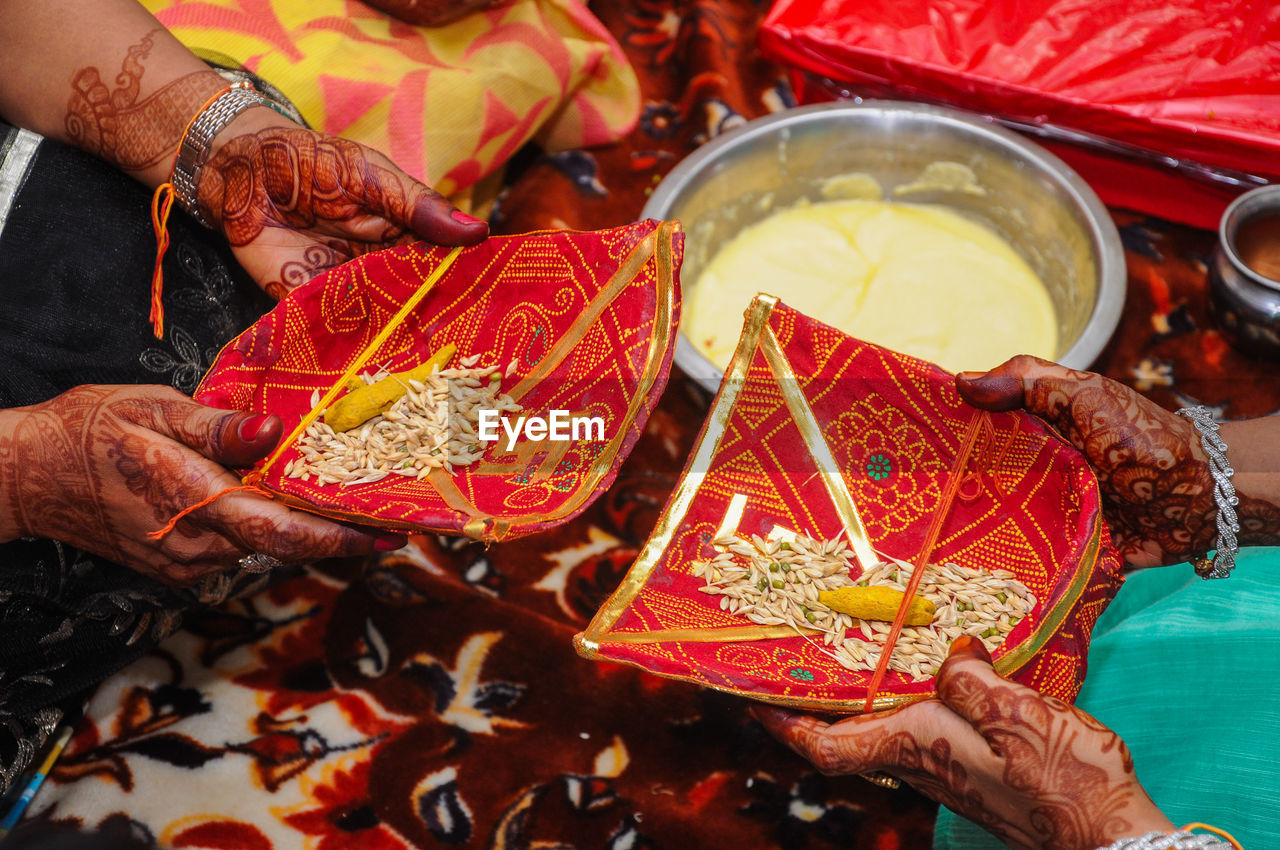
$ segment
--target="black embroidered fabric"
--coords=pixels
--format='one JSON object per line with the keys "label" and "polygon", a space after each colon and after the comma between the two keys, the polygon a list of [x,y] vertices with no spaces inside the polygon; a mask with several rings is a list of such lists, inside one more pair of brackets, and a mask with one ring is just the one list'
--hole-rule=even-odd
{"label": "black embroidered fabric", "polygon": [[[168,224],[172,243],[164,260],[165,338],[157,341],[148,322],[150,283],[156,248],[150,217],[150,191],[110,166],[69,146],[44,140],[24,167],[12,160],[17,131],[0,121],[0,179],[0,202],[8,205],[0,219],[0,408],[34,404],[80,384],[164,383],[190,394],[222,346],[272,306],[270,301],[235,262],[224,240],[175,209]],[[193,589],[174,589],[100,558],[50,540],[23,540],[0,544],[0,794],[11,785],[62,717],[96,684],[143,654],[178,626],[183,609],[233,591],[227,580]]]}

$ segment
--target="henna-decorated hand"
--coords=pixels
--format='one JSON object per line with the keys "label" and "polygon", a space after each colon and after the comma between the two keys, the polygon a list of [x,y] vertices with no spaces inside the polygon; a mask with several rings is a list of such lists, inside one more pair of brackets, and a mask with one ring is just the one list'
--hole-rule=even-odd
{"label": "henna-decorated hand", "polygon": [[36,406],[0,410],[0,540],[37,536],[61,540],[172,584],[187,584],[206,574],[227,570],[245,555],[255,551],[292,563],[398,548],[405,538],[365,533],[244,492],[229,493],[184,519],[160,542],[146,537],[180,511],[240,481],[224,467],[248,467],[272,450],[282,435],[280,418],[208,408],[169,388],[156,386],[81,386]]}
{"label": "henna-decorated hand", "polygon": [[239,262],[264,290],[277,299],[322,271],[367,252],[419,238],[440,245],[473,245],[487,237],[488,224],[456,209],[446,198],[405,174],[381,154],[355,142],[301,128],[262,106],[244,111],[215,141],[212,155],[201,171],[197,195],[202,215],[227,237]]}
{"label": "henna-decorated hand", "polygon": [[[1042,418],[1084,454],[1098,478],[1113,539],[1128,564],[1139,568],[1183,562],[1212,548],[1216,533],[1216,506],[1208,463],[1192,424],[1119,383],[1096,374],[1071,370],[1030,356],[1018,356],[987,373],[961,373],[955,382],[962,397],[976,406],[990,410],[1024,409]],[[1239,493],[1241,527],[1240,542],[1252,544],[1271,543],[1280,532],[1280,509],[1266,500]]]}
{"label": "henna-decorated hand", "polygon": [[1083,711],[997,676],[980,641],[963,636],[953,643],[950,656],[937,674],[938,697],[888,713],[850,718],[830,725],[812,717],[758,705],[751,710],[770,732],[828,775],[882,770],[897,775],[925,794],[985,827],[1011,847],[1038,850],[1094,850],[1126,837],[1174,829],[1137,781],[1129,752],[1121,739]]}

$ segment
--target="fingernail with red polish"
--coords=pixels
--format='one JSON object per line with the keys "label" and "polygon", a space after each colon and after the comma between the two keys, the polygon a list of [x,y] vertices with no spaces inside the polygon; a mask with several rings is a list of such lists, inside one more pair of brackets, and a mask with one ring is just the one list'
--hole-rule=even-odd
{"label": "fingernail with red polish", "polygon": [[766,705],[757,704],[749,707],[749,713],[759,722],[763,724],[775,723],[787,716],[785,712],[777,708]]}
{"label": "fingernail with red polish", "polygon": [[980,639],[971,635],[961,635],[955,639],[951,645],[948,655],[950,657],[966,655],[988,663],[992,663],[990,653]]}
{"label": "fingernail with red polish", "polygon": [[466,225],[481,223],[483,223],[482,220],[472,216],[460,210],[456,209],[451,213],[451,217],[457,222]]}
{"label": "fingernail with red polish", "polygon": [[400,535],[392,535],[394,536],[381,537],[376,540],[374,546],[374,550],[385,552],[398,550],[405,547],[408,541],[406,536]]}
{"label": "fingernail with red polish", "polygon": [[254,442],[272,417],[268,414],[258,414],[243,419],[237,427],[237,435],[243,442],[248,443]]}

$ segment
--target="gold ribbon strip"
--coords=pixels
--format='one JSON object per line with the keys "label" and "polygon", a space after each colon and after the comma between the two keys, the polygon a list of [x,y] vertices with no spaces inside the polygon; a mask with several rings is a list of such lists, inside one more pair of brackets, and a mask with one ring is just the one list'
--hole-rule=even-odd
{"label": "gold ribbon strip", "polygon": [[356,358],[345,372],[302,419],[297,427],[278,446],[262,465],[248,473],[242,481],[247,484],[260,480],[262,476],[301,436],[346,386],[347,382],[359,372],[412,311],[425,297],[455,262],[463,249],[460,245],[450,251],[429,275],[419,288],[406,300],[399,310]]}
{"label": "gold ribbon strip", "polygon": [[[751,641],[792,637],[798,634],[797,630],[787,625],[773,626],[735,626],[705,629],[673,629],[638,632],[611,632],[607,638],[609,643],[627,644],[640,643],[685,642],[694,643],[729,642]],[[798,632],[806,634],[821,634],[815,630],[805,629]]]}
{"label": "gold ribbon strip", "polygon": [[781,393],[815,463],[847,534],[855,554],[863,570],[868,570],[880,561],[876,556],[846,482],[822,433],[816,418],[805,397],[795,374],[782,352],[778,341],[772,329],[765,327],[760,348],[775,378],[779,382]]}
{"label": "gold ribbon strip", "polygon": [[576,644],[587,657],[593,657],[598,648],[598,643],[609,631],[658,565],[661,556],[682,523],[724,435],[729,416],[745,381],[746,374],[762,331],[766,326],[776,298],[761,294],[753,301],[735,352],[698,445],[653,532],[620,585],[598,611]]}

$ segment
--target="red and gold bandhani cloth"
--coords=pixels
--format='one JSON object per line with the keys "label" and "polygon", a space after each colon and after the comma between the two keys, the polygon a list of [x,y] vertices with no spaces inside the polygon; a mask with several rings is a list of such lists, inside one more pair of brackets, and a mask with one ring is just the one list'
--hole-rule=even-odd
{"label": "red and gold bandhani cloth", "polygon": [[[616,229],[586,233],[562,231],[493,238],[465,250],[368,360],[395,373],[415,367],[450,342],[461,356],[480,355],[478,366],[516,367],[500,387],[531,415],[548,416],[553,410],[604,420],[603,438],[531,441],[522,437],[509,451],[505,435],[473,465],[433,471],[425,480],[397,476],[346,487],[283,476],[287,463],[301,456],[295,444],[263,469],[258,484],[282,502],[325,516],[393,530],[439,532],[495,541],[537,532],[565,522],[581,512],[608,487],[641,431],[668,378],[680,305],[678,279],[683,240],[676,223],[647,221]],[[220,408],[276,413],[284,419],[287,433],[310,413],[317,398],[337,383],[451,251],[419,243],[368,254],[323,274],[290,293],[273,310],[225,347],[194,396],[200,402]]]}
{"label": "red and gold bandhani cloth", "polygon": [[[762,626],[720,609],[719,598],[698,591],[705,581],[692,575],[693,562],[715,556],[712,541],[727,532],[765,537],[779,529],[822,539],[847,536],[863,570],[883,554],[914,561],[942,502],[953,467],[965,482],[950,505],[929,562],[1011,570],[1036,595],[1036,603],[994,654],[997,671],[1047,694],[1073,700],[1084,678],[1089,631],[1121,583],[1120,564],[1102,517],[1098,484],[1082,457],[1044,424],[1024,412],[985,414],[961,401],[950,375],[932,365],[852,338],[761,295],[753,302],[735,355],[689,462],[652,535],[621,585],[574,642],[582,656],[631,664],[657,674],[788,706],[846,712],[862,710],[872,673],[846,669],[822,651],[821,641],[801,636],[788,625]],[[927,696],[934,684],[889,671],[875,697],[877,711]],[[976,440],[966,455],[963,447],[972,427]]]}

